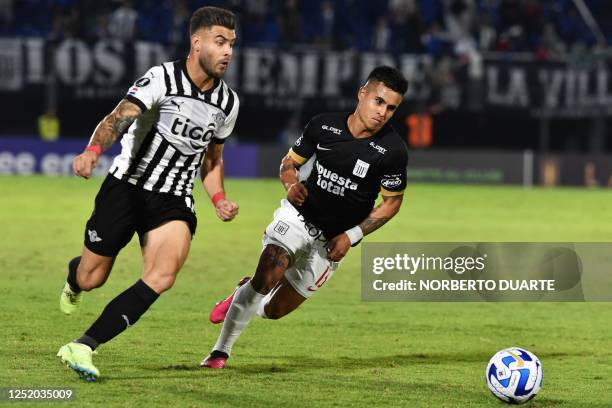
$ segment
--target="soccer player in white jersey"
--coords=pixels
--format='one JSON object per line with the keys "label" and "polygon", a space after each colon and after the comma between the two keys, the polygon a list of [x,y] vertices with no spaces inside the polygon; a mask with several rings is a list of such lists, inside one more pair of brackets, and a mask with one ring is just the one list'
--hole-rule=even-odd
{"label": "soccer player in white jersey", "polygon": [[136,232],[139,236],[144,266],[141,279],[111,301],[83,336],[59,348],[58,357],[84,379],[92,381],[100,376],[99,370],[92,364],[92,353],[101,344],[107,342],[135,323],[161,294],[171,288],[187,256],[196,227],[192,189],[196,172],[200,168],[203,187],[211,198],[219,218],[229,222],[238,214],[238,205],[224,197],[222,143],[231,134],[238,113],[239,103],[237,95],[221,79],[230,62],[235,38],[235,17],[230,11],[212,7],[202,7],[194,12],[190,21],[191,48],[187,59],[154,66],[141,78],[136,81],[124,99],[98,124],[85,151],[74,159],[73,168],[77,175],[86,178],[90,176],[100,154],[121,136],[122,152],[115,159],[96,197],[94,210],[86,225],[82,255],[69,261],[67,281],[60,298],[60,310],[71,315],[81,301],[83,292],[102,286],[110,274],[116,256]]}
{"label": "soccer player in white jersey", "polygon": [[[407,82],[397,69],[381,65],[370,73],[365,84],[359,89],[357,106],[353,112],[329,113],[317,115],[310,121],[281,164],[280,179],[287,192],[287,197],[274,214],[274,218],[265,231],[263,240],[264,248],[252,279],[244,278],[234,293],[213,308],[209,319],[214,323],[225,322],[211,353],[201,363],[202,367],[221,368],[225,365],[234,344],[241,332],[256,313],[264,318],[278,319],[293,311],[321,287],[331,277],[350,247],[358,244],[364,236],[379,228],[399,212],[406,184],[407,150],[402,139],[388,122],[397,109],[407,88]],[[298,182],[297,169],[316,153],[313,169],[304,184]],[[380,205],[374,206],[379,193],[383,199]]]}

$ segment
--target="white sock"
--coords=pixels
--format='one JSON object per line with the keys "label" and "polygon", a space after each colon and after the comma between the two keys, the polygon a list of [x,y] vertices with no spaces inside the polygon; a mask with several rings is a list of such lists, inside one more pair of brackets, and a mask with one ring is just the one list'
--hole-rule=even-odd
{"label": "white sock", "polygon": [[257,314],[262,318],[267,319],[268,317],[265,312],[265,307],[270,301],[275,294],[280,288],[283,284],[278,284],[275,288],[266,295],[263,298],[259,303],[257,310]]}
{"label": "white sock", "polygon": [[257,310],[259,304],[265,296],[256,292],[249,281],[237,290],[227,314],[220,334],[216,343],[212,349],[227,353],[229,355],[234,344],[242,331],[250,321]]}
{"label": "white sock", "polygon": [[266,319],[268,318],[265,313],[265,307],[269,302],[272,296],[273,292],[272,290],[270,293],[269,293],[265,296],[263,298],[259,303],[257,309],[257,313],[261,318]]}

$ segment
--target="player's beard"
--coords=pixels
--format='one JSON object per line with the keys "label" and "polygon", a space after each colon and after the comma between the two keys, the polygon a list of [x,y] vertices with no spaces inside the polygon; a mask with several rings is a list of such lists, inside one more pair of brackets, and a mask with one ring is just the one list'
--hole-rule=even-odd
{"label": "player's beard", "polygon": [[212,58],[199,58],[198,61],[199,65],[206,75],[212,78],[218,79],[219,78],[223,75],[223,72],[219,73],[215,71],[213,66],[208,62],[212,60]]}

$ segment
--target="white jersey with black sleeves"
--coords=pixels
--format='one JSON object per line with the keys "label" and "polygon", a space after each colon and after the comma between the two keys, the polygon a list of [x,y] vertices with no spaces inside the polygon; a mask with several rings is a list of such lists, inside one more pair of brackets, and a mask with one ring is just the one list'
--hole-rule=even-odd
{"label": "white jersey with black sleeves", "polygon": [[181,196],[191,195],[195,176],[210,143],[222,144],[232,131],[239,111],[239,101],[235,92],[221,79],[216,79],[212,87],[207,92],[201,92],[187,74],[186,60],[180,60],[153,67],[131,87],[125,98],[140,107],[143,113],[133,122],[121,139],[122,151],[114,160],[109,171],[113,176],[149,191],[168,193]]}

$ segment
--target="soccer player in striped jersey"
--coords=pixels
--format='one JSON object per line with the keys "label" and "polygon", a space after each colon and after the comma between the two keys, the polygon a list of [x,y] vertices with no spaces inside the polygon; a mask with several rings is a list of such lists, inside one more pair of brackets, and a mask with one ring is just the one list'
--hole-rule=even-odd
{"label": "soccer player in striped jersey", "polygon": [[[279,319],[297,308],[329,280],[350,247],[358,244],[364,236],[378,229],[399,212],[406,186],[407,149],[402,139],[388,123],[398,107],[407,88],[407,82],[399,71],[392,67],[382,66],[374,69],[358,92],[358,102],[354,112],[319,114],[311,120],[281,163],[280,179],[287,192],[287,198],[282,200],[264,234],[263,243],[264,247],[253,278],[241,280],[236,291],[225,300],[217,303],[209,316],[212,323],[224,322],[220,335],[210,354],[201,361],[201,367],[223,368],[237,338],[255,314],[267,319]],[[316,154],[314,165],[304,184],[298,181],[297,169]],[[383,201],[375,207],[375,201],[380,193]]]}
{"label": "soccer player in striped jersey", "polygon": [[93,382],[100,375],[92,360],[92,353],[101,344],[107,342],[135,323],[162,293],[171,288],[187,256],[196,225],[192,191],[196,172],[200,168],[203,187],[211,198],[219,218],[229,222],[238,214],[238,205],[224,197],[222,145],[233,129],[239,108],[238,96],[221,78],[230,63],[235,37],[235,16],[227,10],[211,7],[202,7],[194,12],[190,21],[191,50],[187,59],[162,64],[152,68],[130,88],[126,96],[97,126],[85,151],[74,159],[73,166],[75,174],[85,178],[90,176],[100,154],[109,147],[121,136],[122,151],[115,159],[96,197],[94,210],[86,225],[82,255],[69,261],[67,281],[60,297],[60,309],[67,314],[72,314],[81,301],[83,292],[102,286],[108,277],[118,253],[131,239],[134,233],[138,233],[144,264],[142,278],[111,301],[98,318],[79,338],[61,347],[57,356],[83,378]]}

